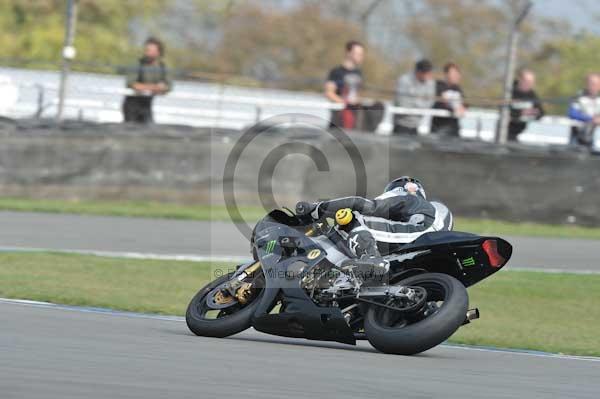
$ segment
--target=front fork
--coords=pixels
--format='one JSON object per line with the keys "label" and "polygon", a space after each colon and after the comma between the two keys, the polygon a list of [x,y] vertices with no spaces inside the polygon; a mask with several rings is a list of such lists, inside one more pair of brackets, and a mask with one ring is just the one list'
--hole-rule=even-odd
{"label": "front fork", "polygon": [[219,294],[223,301],[231,300],[233,298],[243,305],[247,303],[251,299],[254,286],[253,287],[254,282],[246,282],[245,279],[251,276],[261,268],[260,262],[256,260],[256,262],[243,265],[236,271],[230,280],[223,284],[219,290]]}
{"label": "front fork", "polygon": [[248,277],[261,268],[261,264],[260,261],[255,261],[255,262],[244,265],[238,268],[238,269],[232,277],[231,281],[236,280],[241,281]]}

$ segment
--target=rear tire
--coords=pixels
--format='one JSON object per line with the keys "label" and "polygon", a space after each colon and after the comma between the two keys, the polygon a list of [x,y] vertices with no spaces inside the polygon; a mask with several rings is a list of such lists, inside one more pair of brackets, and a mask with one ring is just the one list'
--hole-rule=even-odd
{"label": "rear tire", "polygon": [[434,313],[420,321],[400,327],[390,327],[382,324],[382,313],[387,310],[377,306],[371,306],[366,313],[364,323],[365,333],[371,345],[381,352],[393,354],[412,355],[431,349],[448,339],[464,322],[468,308],[468,294],[463,284],[453,277],[445,274],[433,273],[425,273],[405,279],[394,285],[419,286],[426,288],[428,292],[428,297],[435,301],[443,300],[443,305]]}
{"label": "rear tire", "polygon": [[234,313],[221,318],[211,319],[204,318],[200,311],[200,308],[206,300],[206,296],[214,289],[230,279],[233,273],[230,273],[215,280],[204,287],[196,294],[188,306],[186,313],[186,322],[189,329],[198,336],[217,337],[221,338],[236,334],[245,330],[251,326],[252,315],[258,306],[262,297],[263,290],[248,304]]}

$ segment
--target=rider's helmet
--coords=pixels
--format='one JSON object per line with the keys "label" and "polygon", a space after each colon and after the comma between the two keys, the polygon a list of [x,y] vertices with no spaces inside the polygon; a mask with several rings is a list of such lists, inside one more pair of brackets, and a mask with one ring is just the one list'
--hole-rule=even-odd
{"label": "rider's helmet", "polygon": [[403,176],[389,182],[384,189],[384,194],[394,190],[398,191],[404,194],[410,194],[419,196],[424,199],[426,199],[426,193],[423,186],[419,180],[415,178],[407,176]]}

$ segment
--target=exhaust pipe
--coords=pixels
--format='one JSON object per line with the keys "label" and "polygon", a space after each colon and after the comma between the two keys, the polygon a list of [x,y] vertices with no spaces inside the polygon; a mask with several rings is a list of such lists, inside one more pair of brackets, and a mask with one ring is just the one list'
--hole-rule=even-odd
{"label": "exhaust pipe", "polygon": [[479,319],[480,318],[480,314],[478,308],[473,308],[475,309],[469,309],[466,314],[465,320],[463,323],[463,325],[468,324],[473,320]]}

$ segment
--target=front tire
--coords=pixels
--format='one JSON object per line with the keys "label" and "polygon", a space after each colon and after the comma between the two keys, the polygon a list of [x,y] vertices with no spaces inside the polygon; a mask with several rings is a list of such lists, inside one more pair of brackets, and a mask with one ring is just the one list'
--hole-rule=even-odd
{"label": "front tire", "polygon": [[364,323],[365,333],[371,345],[381,352],[393,354],[412,355],[431,349],[448,339],[464,322],[468,308],[468,294],[463,284],[453,277],[445,274],[433,273],[425,273],[402,280],[398,284],[405,286],[418,286],[427,289],[428,301],[435,302],[443,301],[442,305],[433,313],[422,319],[411,324],[410,320],[403,320],[399,323],[388,325],[391,318],[388,312],[394,312],[378,306],[371,306],[366,313]]}
{"label": "front tire", "polygon": [[251,322],[252,316],[259,304],[262,297],[263,290],[254,297],[251,302],[246,305],[231,312],[231,314],[219,315],[213,319],[208,318],[204,315],[206,299],[207,295],[217,287],[225,283],[235,274],[232,272],[217,279],[202,288],[194,297],[188,306],[186,313],[186,322],[189,329],[195,334],[199,336],[216,337],[221,338],[236,334],[245,330],[251,326]]}

